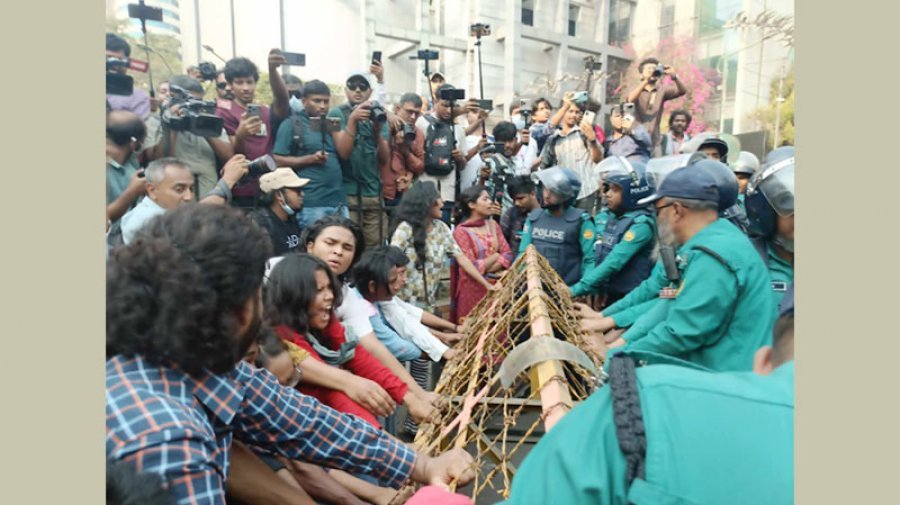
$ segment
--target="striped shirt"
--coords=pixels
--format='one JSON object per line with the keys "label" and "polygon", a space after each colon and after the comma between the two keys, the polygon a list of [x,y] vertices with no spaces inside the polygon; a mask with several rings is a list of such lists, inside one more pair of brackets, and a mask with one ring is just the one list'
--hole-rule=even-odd
{"label": "striped shirt", "polygon": [[[599,188],[599,182],[594,173],[594,168],[597,164],[592,161],[591,153],[587,139],[582,134],[577,126],[571,128],[565,136],[560,129],[549,137],[541,154],[542,160],[542,168],[548,168],[554,165],[575,171],[583,185],[576,199],[583,199],[595,193]],[[552,154],[548,149],[553,149]],[[553,137],[559,137],[556,141]]]}
{"label": "striped shirt", "polygon": [[149,472],[161,475],[178,504],[225,504],[224,483],[227,476],[230,447],[233,435],[246,443],[295,459],[370,475],[389,486],[397,487],[411,475],[417,457],[413,450],[354,416],[342,414],[291,388],[282,387],[272,374],[241,362],[228,374],[219,375],[208,373],[195,378],[177,368],[154,365],[139,357],[114,356],[106,364],[106,451],[108,460],[131,462],[138,473]]}

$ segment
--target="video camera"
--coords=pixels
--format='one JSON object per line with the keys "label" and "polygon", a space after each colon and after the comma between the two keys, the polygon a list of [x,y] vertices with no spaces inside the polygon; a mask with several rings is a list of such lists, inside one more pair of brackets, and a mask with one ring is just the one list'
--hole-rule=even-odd
{"label": "video camera", "polygon": [[[214,101],[206,101],[196,99],[182,87],[170,84],[170,99],[168,105],[163,111],[161,117],[163,123],[173,130],[178,131],[187,131],[201,137],[218,137],[221,133],[224,123],[223,119],[215,115],[216,105]],[[176,105],[181,107],[181,115],[175,115],[171,112],[171,108]]]}
{"label": "video camera", "polygon": [[385,108],[377,101],[372,101],[370,107],[370,118],[372,122],[377,122],[384,123],[387,121],[387,117]]}
{"label": "video camera", "polygon": [[129,68],[130,64],[129,58],[123,59],[112,57],[106,57],[106,94],[128,96],[133,95],[133,78],[120,70]]}

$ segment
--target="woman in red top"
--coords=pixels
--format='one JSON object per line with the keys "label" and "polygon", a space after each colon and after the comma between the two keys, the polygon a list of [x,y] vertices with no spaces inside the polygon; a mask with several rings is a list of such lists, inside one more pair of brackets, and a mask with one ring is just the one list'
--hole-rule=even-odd
{"label": "woman in red top", "polygon": [[[453,237],[466,257],[472,262],[480,274],[492,283],[510,266],[514,257],[498,223],[494,220],[489,218],[492,214],[492,201],[484,186],[473,186],[462,192],[456,204],[456,227],[453,233]],[[455,322],[465,317],[483,299],[487,292],[483,285],[476,281],[464,271],[456,270],[457,281],[452,302],[455,312]]]}
{"label": "woman in red top", "polygon": [[[266,307],[269,320],[279,337],[295,344],[309,352],[311,357],[301,362],[302,379],[299,390],[342,412],[357,415],[380,429],[376,416],[389,416],[397,404],[406,403],[413,417],[424,416],[431,410],[426,403],[408,391],[407,386],[361,346],[357,344],[357,336],[345,334],[344,329],[334,315],[333,308],[341,302],[340,286],[334,274],[325,262],[309,254],[287,254],[271,271],[266,291]],[[323,367],[317,363],[324,363],[331,366]]]}

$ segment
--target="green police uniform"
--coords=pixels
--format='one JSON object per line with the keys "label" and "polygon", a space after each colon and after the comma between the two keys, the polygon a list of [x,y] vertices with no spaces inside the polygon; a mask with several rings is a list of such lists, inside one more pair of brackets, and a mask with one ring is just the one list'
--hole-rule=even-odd
{"label": "green police uniform", "polygon": [[637,386],[646,437],[645,476],[634,480],[629,487],[626,478],[626,460],[620,449],[614,419],[610,386],[606,385],[566,415],[532,450],[515,475],[507,505],[549,504],[596,505],[633,503],[637,505],[793,504],[793,449],[794,363],[790,362],[780,366],[768,376],[762,376],[749,372],[712,373],[688,367],[657,364],[636,369]]}
{"label": "green police uniform", "polygon": [[624,297],[603,310],[605,316],[612,317],[618,327],[623,328],[631,325],[658,300],[660,290],[669,284],[662,261],[657,261],[650,275],[646,280]]}
{"label": "green police uniform", "polygon": [[[633,222],[620,241],[615,244],[607,256],[591,270],[584,272],[580,281],[571,287],[572,296],[576,297],[599,293],[601,286],[617,273],[621,271],[636,255],[645,251],[648,247],[652,248],[652,243],[655,236],[653,218],[639,210],[625,212],[620,219],[634,218]],[[604,220],[603,230],[597,226],[595,236],[602,240],[607,231],[605,223],[608,219],[608,215]]]}
{"label": "green police uniform", "polygon": [[[794,275],[794,270],[792,264],[778,255],[775,250],[769,242],[765,242],[766,265],[768,269],[770,281],[773,307],[776,314],[788,288],[793,283]],[[774,318],[769,327],[769,334],[774,327]],[[767,344],[771,344],[771,340]]]}
{"label": "green police uniform", "polygon": [[677,357],[717,371],[746,371],[751,369],[755,351],[771,340],[771,330],[776,313],[773,307],[768,271],[747,237],[725,219],[718,219],[697,233],[680,248],[679,255],[683,260],[681,283],[663,321],[644,333],[631,335],[623,350],[654,352]]}

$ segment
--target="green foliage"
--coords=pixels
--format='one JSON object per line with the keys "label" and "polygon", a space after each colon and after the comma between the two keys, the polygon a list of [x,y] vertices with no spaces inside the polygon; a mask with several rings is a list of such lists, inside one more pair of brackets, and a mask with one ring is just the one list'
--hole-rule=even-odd
{"label": "green foliage", "polygon": [[[785,75],[782,87],[782,94],[784,101],[780,103],[779,145],[794,144],[795,123],[794,106],[795,89],[794,84],[794,72],[792,67]],[[767,150],[774,149],[776,112],[779,105],[778,96],[779,80],[780,76],[776,76],[770,83],[770,97],[769,104],[751,114],[751,118],[755,119],[761,123],[763,128],[768,131]]]}

